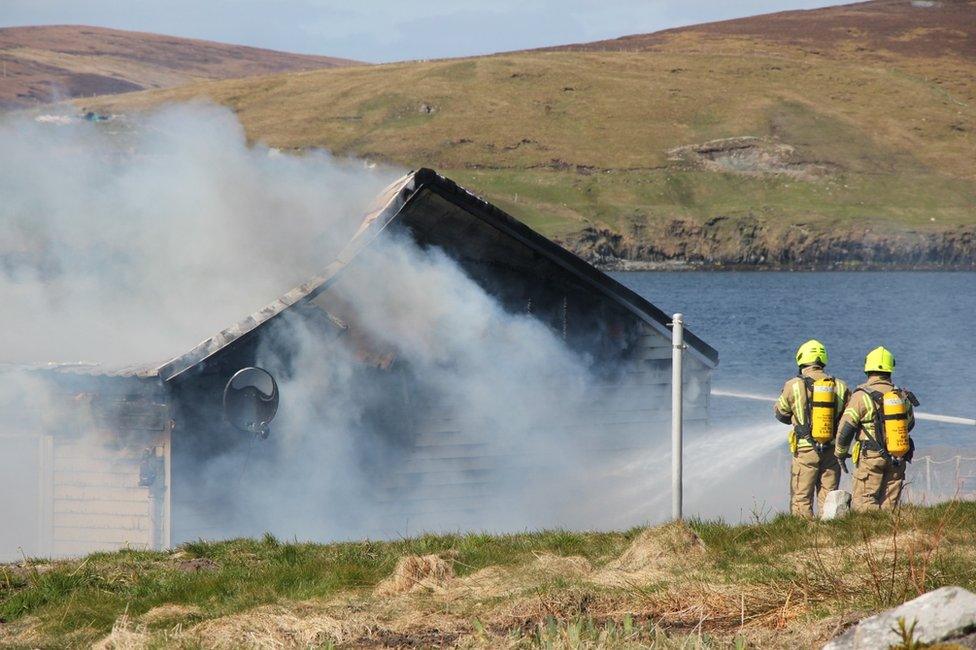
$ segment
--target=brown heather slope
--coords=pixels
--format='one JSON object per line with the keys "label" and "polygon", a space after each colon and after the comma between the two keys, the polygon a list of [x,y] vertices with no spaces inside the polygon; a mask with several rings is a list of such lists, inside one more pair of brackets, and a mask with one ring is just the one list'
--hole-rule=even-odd
{"label": "brown heather slope", "polygon": [[773,45],[786,46],[815,55],[834,56],[846,53],[880,61],[893,57],[904,56],[938,57],[955,56],[976,60],[976,24],[974,20],[975,3],[971,0],[873,0],[865,2],[808,10],[795,10],[666,30],[649,34],[629,35],[615,39],[547,48],[553,50],[598,51],[634,51],[659,49],[691,36],[716,40],[732,38],[752,39],[755,46]]}
{"label": "brown heather slope", "polygon": [[22,108],[58,99],[119,93],[154,88],[165,88],[192,82],[346,66],[357,62],[332,57],[301,55],[256,48],[154,34],[75,25],[0,28],[0,63],[4,71],[0,77],[0,108]]}
{"label": "brown heather slope", "polygon": [[295,151],[321,146],[340,155],[359,156],[409,167],[433,166],[586,257],[601,264],[676,262],[720,267],[847,268],[875,267],[976,268],[976,1],[877,0],[856,5],[769,15],[553,50],[516,52],[465,59],[403,63],[204,83],[82,103],[111,112],[147,110],[162,103],[205,97],[234,109],[252,140]]}

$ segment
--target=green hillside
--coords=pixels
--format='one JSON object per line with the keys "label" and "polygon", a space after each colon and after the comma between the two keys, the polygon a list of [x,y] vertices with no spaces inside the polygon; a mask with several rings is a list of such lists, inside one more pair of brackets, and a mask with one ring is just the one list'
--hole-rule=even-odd
{"label": "green hillside", "polygon": [[[409,167],[431,166],[486,197],[548,235],[555,236],[593,257],[602,244],[617,256],[648,260],[682,258],[731,263],[762,255],[767,261],[829,263],[831,254],[867,242],[878,261],[913,263],[940,253],[955,264],[973,258],[976,209],[976,51],[967,32],[958,37],[960,18],[976,25],[976,3],[954,2],[916,11],[909,2],[878,1],[853,6],[887,21],[844,19],[845,8],[786,13],[780,21],[766,17],[667,32],[625,48],[610,42],[560,51],[532,51],[465,59],[326,70],[192,85],[158,92],[127,94],[86,103],[102,110],[129,112],[166,102],[205,97],[234,108],[251,138],[284,149],[326,148],[340,155],[365,157]],[[819,50],[777,25],[797,22],[799,13]],[[765,21],[757,34],[744,33],[749,21]],[[856,250],[833,261],[858,261]]]}

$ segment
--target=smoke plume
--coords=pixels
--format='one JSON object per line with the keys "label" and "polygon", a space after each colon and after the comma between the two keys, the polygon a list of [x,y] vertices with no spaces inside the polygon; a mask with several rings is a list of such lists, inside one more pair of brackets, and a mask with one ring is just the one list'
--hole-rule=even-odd
{"label": "smoke plume", "polygon": [[[665,519],[668,483],[666,430],[648,429],[646,447],[603,458],[590,445],[609,438],[588,411],[610,395],[586,350],[569,350],[559,333],[530,315],[508,313],[441,250],[421,250],[405,237],[388,237],[370,248],[347,269],[323,306],[341,305],[347,322],[331,331],[296,315],[285,316],[274,341],[262,343],[257,360],[279,378],[282,403],[269,440],[250,440],[209,455],[182,477],[183,523],[190,535],[216,538],[269,531],[281,536],[324,540],[366,535],[385,536],[461,526],[499,531],[554,526],[596,529]],[[16,116],[0,123],[0,218],[5,236],[0,245],[0,299],[5,308],[0,364],[86,361],[125,365],[171,359],[322,270],[354,233],[364,208],[399,172],[334,158],[321,151],[292,156],[249,142],[231,112],[210,105],[171,106],[151,115],[96,124],[70,119],[40,123]],[[482,486],[474,486],[477,508],[442,515],[424,508],[441,490],[411,481],[411,449],[419,440],[399,438],[395,432],[441,425],[481,435],[485,456],[499,461]],[[736,434],[724,439],[711,434],[690,445],[704,455],[726,443],[739,449],[736,473],[770,450],[767,441],[744,447]],[[396,358],[396,372],[368,372],[357,342],[388,353]],[[712,495],[712,491],[688,491],[707,515],[742,509]],[[0,434],[25,428],[14,404],[4,404]],[[691,470],[711,487],[727,479],[696,458]],[[410,423],[383,420],[395,400],[409,404]],[[27,388],[20,374],[5,373],[4,382],[38,396],[44,392],[36,383]],[[185,496],[197,491],[213,497],[203,504]],[[743,491],[755,490],[757,483],[739,475]]]}
{"label": "smoke plume", "polygon": [[72,120],[65,124],[39,123],[17,115],[0,121],[0,221],[5,235],[0,243],[0,297],[5,307],[0,359],[9,363],[94,361],[105,364],[128,364],[167,360],[322,270],[356,226],[363,207],[397,173],[388,169],[366,169],[361,162],[336,160],[321,151],[292,157],[260,145],[248,146],[242,127],[229,110],[206,105],[169,107],[145,118],[100,123]]}

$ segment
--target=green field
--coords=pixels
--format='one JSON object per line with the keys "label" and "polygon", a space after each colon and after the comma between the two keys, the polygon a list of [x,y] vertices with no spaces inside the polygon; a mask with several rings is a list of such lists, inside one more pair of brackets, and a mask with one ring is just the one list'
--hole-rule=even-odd
{"label": "green field", "polygon": [[[885,514],[860,515],[836,522],[811,522],[783,516],[742,526],[702,521],[615,533],[542,532],[513,535],[430,535],[390,542],[362,542],[322,545],[265,538],[188,543],[170,552],[124,551],[57,563],[38,559],[1,567],[0,578],[0,646],[79,647],[102,641],[104,647],[198,647],[375,645],[461,645],[471,647],[633,647],[654,642],[663,647],[794,647],[820,644],[851,622],[943,585],[976,588],[976,556],[972,544],[976,503],[952,503],[934,507],[906,507],[893,517]],[[429,571],[416,568],[426,561]]]}

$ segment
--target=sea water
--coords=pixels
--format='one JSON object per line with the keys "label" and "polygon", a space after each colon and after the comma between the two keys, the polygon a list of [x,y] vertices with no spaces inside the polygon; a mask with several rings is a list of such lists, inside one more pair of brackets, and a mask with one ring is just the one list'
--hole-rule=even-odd
{"label": "sea water", "polygon": [[[712,376],[714,389],[777,396],[785,380],[796,373],[794,358],[796,346],[812,337],[824,342],[829,352],[829,372],[855,386],[863,381],[863,358],[869,350],[882,344],[896,355],[895,383],[915,391],[925,412],[976,418],[976,273],[888,272],[680,272],[630,272],[613,276],[669,314],[682,311],[688,328],[719,351],[720,363]],[[771,404],[732,398],[713,398],[712,419],[750,420],[752,416],[771,417]],[[934,441],[976,445],[976,429],[925,422],[925,435]]]}
{"label": "sea water", "polygon": [[[712,377],[713,389],[775,398],[786,379],[796,374],[795,348],[812,337],[824,341],[830,356],[828,371],[854,387],[863,381],[863,356],[879,344],[891,348],[897,359],[895,383],[913,390],[921,402],[920,411],[976,419],[976,273],[886,272],[615,272],[614,277],[668,313],[683,312],[687,328],[718,350],[721,360]],[[770,402],[712,395],[710,406],[711,429],[704,437],[689,437],[685,450],[687,510],[692,514],[748,519],[754,512],[785,510],[789,460],[786,454],[785,427],[774,421]],[[920,421],[913,434],[920,455],[933,450],[938,457],[959,453],[976,457],[976,427]],[[849,478],[841,485],[849,490]]]}

